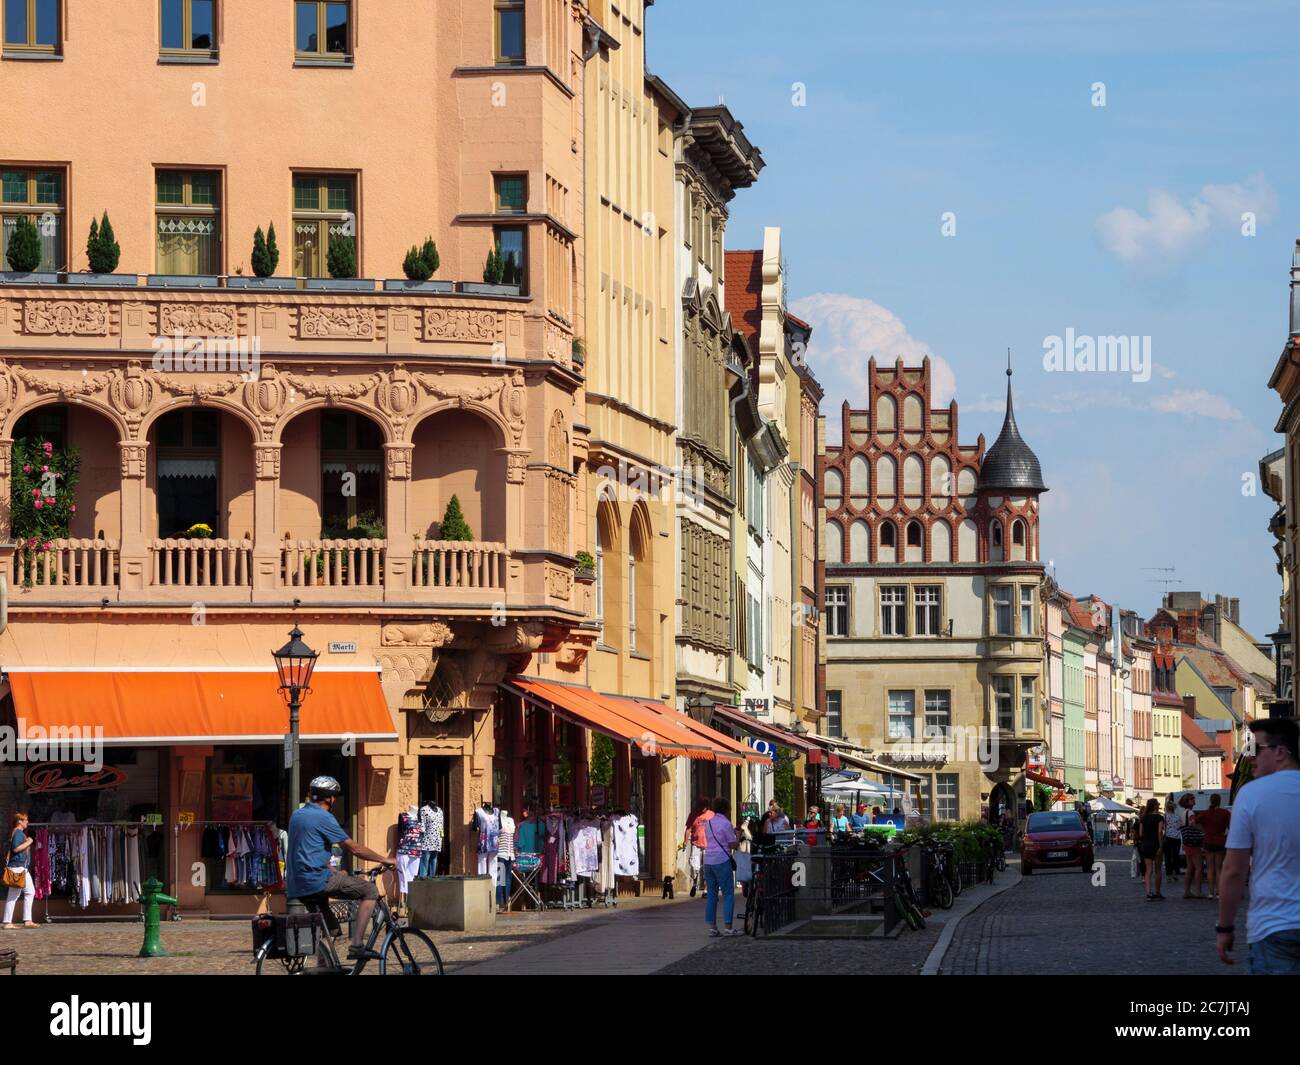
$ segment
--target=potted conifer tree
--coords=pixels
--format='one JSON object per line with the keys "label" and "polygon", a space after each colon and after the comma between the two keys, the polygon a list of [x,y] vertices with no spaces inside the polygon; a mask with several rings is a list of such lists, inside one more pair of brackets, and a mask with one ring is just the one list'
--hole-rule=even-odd
{"label": "potted conifer tree", "polygon": [[331,235],[327,255],[327,266],[330,278],[306,278],[304,284],[307,289],[353,291],[373,291],[375,287],[373,279],[357,279],[357,258],[355,237]]}
{"label": "potted conifer tree", "polygon": [[484,267],[482,283],[462,282],[459,287],[463,293],[499,296],[506,295],[519,296],[522,291],[522,269],[516,261],[513,252],[508,257],[503,257],[499,245],[494,245],[489,251]]}
{"label": "potted conifer tree", "polygon": [[5,256],[8,271],[0,272],[0,283],[33,285],[38,284],[55,284],[58,280],[57,271],[39,271],[43,255],[38,227],[25,214],[17,217]]}
{"label": "potted conifer tree", "polygon": [[408,252],[403,263],[403,271],[407,280],[385,280],[384,285],[385,291],[414,291],[451,293],[454,289],[453,282],[429,280],[441,264],[435,241],[429,236],[422,246],[412,246]]}
{"label": "potted conifer tree", "polygon": [[122,254],[106,210],[100,223],[92,219],[86,249],[89,271],[79,273],[69,272],[65,278],[67,284],[99,287],[114,286],[135,286],[138,282],[138,275],[130,273],[115,273]]}
{"label": "potted conifer tree", "polygon": [[260,226],[255,231],[250,259],[250,263],[254,276],[235,275],[227,278],[227,287],[236,288],[291,289],[296,287],[296,279],[289,277],[274,277],[279,260],[279,252],[274,224],[270,223],[265,234]]}

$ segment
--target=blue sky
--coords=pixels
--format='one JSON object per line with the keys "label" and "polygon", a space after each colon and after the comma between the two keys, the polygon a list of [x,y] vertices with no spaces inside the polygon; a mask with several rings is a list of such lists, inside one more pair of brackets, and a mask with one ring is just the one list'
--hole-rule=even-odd
{"label": "blue sky", "polygon": [[[647,15],[648,64],[690,104],[726,102],[763,154],[768,167],[731,205],[728,247],[760,247],[764,225],[782,226],[792,305],[815,325],[810,361],[827,390],[824,412],[860,399],[866,360],[931,355],[962,407],[962,439],[993,439],[1000,428],[1006,348],[1015,352],[1018,422],[1042,460],[1048,485],[1042,537],[1061,584],[1077,594],[1095,593],[1149,615],[1162,592],[1147,567],[1176,567],[1181,589],[1241,596],[1243,620],[1261,640],[1278,626],[1279,581],[1266,525],[1274,505],[1261,493],[1243,496],[1243,479],[1281,441],[1273,432],[1281,404],[1266,382],[1286,339],[1289,266],[1299,228],[1294,48],[1300,5],[1272,0],[1119,0],[880,4],[857,0],[659,0]],[[1046,337],[1149,335],[1155,369],[1147,383],[1114,373],[1048,373],[1043,364]],[[955,213],[955,236],[940,232],[944,212]],[[1255,215],[1255,236],[1242,235],[1244,212]],[[796,82],[805,86],[806,106],[795,106]],[[1097,82],[1104,84],[1105,107],[1094,106]]]}

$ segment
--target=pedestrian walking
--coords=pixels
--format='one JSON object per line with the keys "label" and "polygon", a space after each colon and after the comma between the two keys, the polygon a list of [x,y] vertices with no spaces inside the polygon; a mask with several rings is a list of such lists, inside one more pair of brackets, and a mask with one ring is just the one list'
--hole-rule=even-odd
{"label": "pedestrian walking", "polygon": [[1177,879],[1179,874],[1179,861],[1181,849],[1181,830],[1179,812],[1172,795],[1165,800],[1165,821],[1163,841],[1164,869],[1166,877],[1172,880]]}
{"label": "pedestrian walking", "polygon": [[1202,867],[1202,850],[1205,834],[1200,822],[1200,816],[1194,812],[1195,796],[1188,791],[1179,801],[1179,828],[1181,843],[1186,860],[1186,874],[1184,882],[1184,898],[1205,897],[1205,890]]}
{"label": "pedestrian walking", "polygon": [[1165,899],[1160,890],[1162,885],[1161,874],[1161,853],[1164,843],[1165,819],[1161,814],[1158,800],[1152,798],[1148,802],[1142,817],[1138,848],[1143,864],[1143,874],[1147,900],[1152,901]]}
{"label": "pedestrian walking", "polygon": [[1209,808],[1200,814],[1198,820],[1204,832],[1204,848],[1209,886],[1209,897],[1213,899],[1219,898],[1219,885],[1226,856],[1226,844],[1230,829],[1231,813],[1221,807],[1221,796],[1217,793],[1210,796]]}
{"label": "pedestrian walking", "polygon": [[26,833],[29,821],[27,813],[18,812],[13,815],[5,865],[4,882],[8,887],[3,917],[3,929],[10,930],[17,928],[13,923],[14,910],[20,896],[23,900],[23,927],[36,929],[38,925],[31,919],[35,892],[34,879],[30,872],[31,848],[35,840]]}
{"label": "pedestrian walking", "polygon": [[[724,796],[713,800],[711,808],[712,816],[702,822],[706,840],[703,863],[706,892],[705,919],[710,936],[733,935],[737,932],[733,927],[735,903],[734,894],[735,861],[732,854],[739,840],[730,819],[730,803]],[[720,931],[717,926],[717,911],[720,896],[723,904],[725,931]]]}
{"label": "pedestrian walking", "polygon": [[691,883],[689,894],[693,898],[702,884],[703,873],[702,868],[706,839],[704,832],[704,823],[713,816],[708,798],[700,796],[686,821],[683,843],[683,847],[689,847],[688,864]]}
{"label": "pedestrian walking", "polygon": [[1300,975],[1300,819],[1295,812],[1300,809],[1300,729],[1294,719],[1267,718],[1249,723],[1255,739],[1254,778],[1242,787],[1236,798],[1227,839],[1227,854],[1219,881],[1219,923],[1216,927],[1218,953],[1223,962],[1233,964],[1234,923],[1249,873],[1251,897],[1247,921],[1249,973],[1263,975]]}

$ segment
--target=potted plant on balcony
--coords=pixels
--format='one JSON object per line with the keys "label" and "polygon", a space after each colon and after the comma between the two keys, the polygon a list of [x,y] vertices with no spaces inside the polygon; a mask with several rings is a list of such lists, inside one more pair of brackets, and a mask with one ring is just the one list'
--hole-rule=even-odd
{"label": "potted plant on balcony", "polygon": [[195,523],[185,530],[184,537],[190,539],[199,539],[206,540],[213,538],[213,531],[212,527],[205,523]]}
{"label": "potted plant on balcony", "polygon": [[508,258],[503,258],[499,245],[494,245],[489,251],[483,270],[483,283],[462,282],[460,288],[463,293],[500,296],[505,295],[521,296],[521,272],[512,252]]}
{"label": "potted plant on balcony", "polygon": [[288,289],[296,288],[295,278],[273,276],[278,265],[279,255],[274,225],[270,222],[265,236],[260,226],[255,231],[250,261],[254,276],[250,277],[241,275],[228,277],[226,283],[229,288]]}
{"label": "potted plant on balcony", "polygon": [[449,293],[455,290],[452,282],[429,280],[441,264],[435,241],[429,236],[422,246],[412,246],[404,259],[403,268],[406,280],[385,280],[384,285],[385,291],[416,291]]}
{"label": "potted plant on balcony", "polygon": [[57,272],[38,272],[42,257],[40,233],[35,223],[25,215],[19,215],[16,221],[6,254],[9,271],[0,272],[0,283],[33,285],[57,283],[58,277]]}
{"label": "potted plant on balcony", "polygon": [[329,278],[305,278],[304,285],[308,289],[354,291],[373,291],[375,287],[374,279],[360,279],[356,277],[357,269],[356,241],[354,237],[330,235],[327,258],[327,266],[330,274]]}
{"label": "potted plant on balcony", "polygon": [[594,583],[596,579],[595,559],[589,552],[579,551],[576,556],[577,566],[575,573],[575,579],[580,582],[587,583]]}
{"label": "potted plant on balcony", "polygon": [[[437,541],[442,542],[450,541],[461,542],[474,541],[474,536],[472,530],[465,518],[458,497],[453,494],[445,510],[444,516],[438,527]],[[420,579],[429,585],[437,585],[439,581],[441,552],[433,549],[417,559],[416,566],[421,567]]]}
{"label": "potted plant on balcony", "polygon": [[20,555],[19,577],[24,588],[46,580],[40,561],[41,555],[53,549],[55,540],[67,537],[71,521],[76,512],[75,496],[80,464],[79,452],[73,448],[55,449],[51,442],[33,438],[14,441],[12,449],[12,468],[10,510],[11,537]]}
{"label": "potted plant on balcony", "polygon": [[138,283],[138,275],[114,273],[122,255],[106,210],[100,223],[92,219],[86,249],[89,272],[70,272],[65,275],[66,284],[99,287],[113,286],[132,287]]}

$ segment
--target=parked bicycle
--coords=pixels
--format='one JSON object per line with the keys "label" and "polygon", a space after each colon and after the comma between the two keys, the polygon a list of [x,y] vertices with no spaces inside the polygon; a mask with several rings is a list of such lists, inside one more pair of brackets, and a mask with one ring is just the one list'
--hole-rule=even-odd
{"label": "parked bicycle", "polygon": [[934,840],[927,840],[922,845],[929,862],[929,869],[927,879],[927,894],[929,901],[946,910],[953,906],[955,897],[953,882],[953,872],[955,865],[952,859],[953,851],[952,844]]}
{"label": "parked bicycle", "polygon": [[894,887],[894,901],[904,920],[913,931],[923,930],[926,926],[925,920],[926,912],[921,908],[906,861],[907,849],[903,848],[895,856]]}
{"label": "parked bicycle", "polygon": [[[300,915],[262,915],[253,921],[255,975],[300,975],[304,974],[359,975],[371,959],[379,962],[379,975],[443,975],[443,964],[435,944],[424,932],[402,925],[393,914],[381,892],[370,923],[371,927],[362,954],[347,966],[341,962],[334,943],[342,931],[328,897],[319,894],[302,899],[308,910],[307,921]],[[373,879],[383,872],[382,866],[360,874]],[[308,969],[307,964],[314,957],[316,965]]]}

